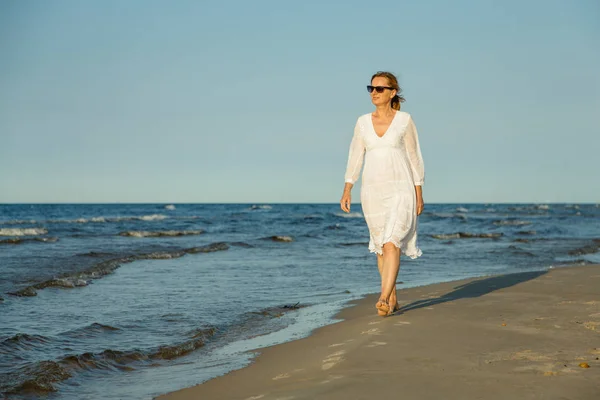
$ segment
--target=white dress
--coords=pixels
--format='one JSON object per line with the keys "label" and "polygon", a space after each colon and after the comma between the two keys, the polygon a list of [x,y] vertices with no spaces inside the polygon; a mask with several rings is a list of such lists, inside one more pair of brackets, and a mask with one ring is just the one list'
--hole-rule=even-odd
{"label": "white dress", "polygon": [[390,242],[400,248],[402,253],[414,259],[423,254],[417,245],[417,225],[415,185],[424,185],[424,165],[420,149],[416,127],[409,113],[397,111],[384,135],[380,138],[375,132],[370,113],[360,116],[357,121],[350,147],[345,177],[345,182],[354,184],[358,180],[364,159],[364,170],[362,175],[361,200],[364,216],[370,233],[369,250],[381,255],[383,244]]}

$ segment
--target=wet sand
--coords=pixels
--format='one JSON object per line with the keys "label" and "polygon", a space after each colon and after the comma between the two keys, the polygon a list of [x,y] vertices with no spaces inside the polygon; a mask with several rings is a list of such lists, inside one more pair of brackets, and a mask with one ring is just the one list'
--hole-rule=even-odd
{"label": "wet sand", "polygon": [[377,316],[374,306],[378,296],[372,295],[358,301],[338,315],[343,321],[317,330],[309,337],[259,350],[260,354],[250,366],[208,381],[200,385],[157,397],[161,400],[210,399],[254,400],[343,399],[461,399],[557,399],[600,400],[600,265],[571,267],[450,282],[398,291],[402,311],[385,318]]}

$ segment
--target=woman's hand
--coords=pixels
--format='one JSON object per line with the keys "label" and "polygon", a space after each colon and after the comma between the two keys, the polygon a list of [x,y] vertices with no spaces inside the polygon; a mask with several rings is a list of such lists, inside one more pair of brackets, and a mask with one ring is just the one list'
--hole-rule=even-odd
{"label": "woman's hand", "polygon": [[424,205],[422,191],[422,187],[421,185],[417,185],[416,187],[415,185],[416,203],[416,211],[418,217],[422,212],[424,208]]}
{"label": "woman's hand", "polygon": [[349,213],[350,211],[351,198],[351,194],[350,190],[345,189],[343,193],[342,197],[340,201],[341,208],[344,212]]}
{"label": "woman's hand", "polygon": [[420,197],[417,197],[417,216],[419,216],[422,212],[424,208],[424,203],[422,197],[418,196]]}

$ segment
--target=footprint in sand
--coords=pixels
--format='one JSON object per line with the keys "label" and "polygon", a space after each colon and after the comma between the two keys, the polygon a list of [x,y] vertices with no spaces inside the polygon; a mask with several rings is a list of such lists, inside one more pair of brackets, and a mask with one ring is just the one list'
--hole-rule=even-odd
{"label": "footprint in sand", "polygon": [[375,341],[373,342],[366,347],[370,347],[369,348],[380,346],[387,345],[387,343],[385,342],[381,342]]}
{"label": "footprint in sand", "polygon": [[380,330],[378,328],[374,328],[366,331],[361,332],[361,334],[375,335],[379,335],[380,334]]}
{"label": "footprint in sand", "polygon": [[538,361],[546,361],[551,360],[551,358],[545,355],[534,352],[531,350],[524,350],[522,351],[516,352],[511,354],[509,358],[511,360],[517,360]]}
{"label": "footprint in sand", "polygon": [[276,380],[288,378],[291,376],[289,373],[283,373],[285,374],[280,374],[275,377],[272,378],[272,380]]}
{"label": "footprint in sand", "polygon": [[585,321],[587,322],[583,322],[583,326],[587,329],[594,331],[600,331],[599,326],[600,328],[600,322],[590,321]]}
{"label": "footprint in sand", "polygon": [[335,380],[343,378],[345,376],[339,375],[331,375],[327,377],[329,378],[320,382],[321,384],[325,384]]}
{"label": "footprint in sand", "polygon": [[328,355],[327,358],[322,361],[323,363],[322,368],[323,370],[327,370],[331,368],[340,362],[343,361],[343,357],[341,356],[345,354],[345,351],[342,350],[335,353]]}

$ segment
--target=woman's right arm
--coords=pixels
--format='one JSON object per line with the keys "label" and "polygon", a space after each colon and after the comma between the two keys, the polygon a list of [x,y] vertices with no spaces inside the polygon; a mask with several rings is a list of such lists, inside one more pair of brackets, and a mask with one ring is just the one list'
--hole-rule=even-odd
{"label": "woman's right arm", "polygon": [[348,156],[348,160],[345,175],[345,184],[342,198],[340,202],[342,210],[346,212],[350,212],[351,192],[352,187],[359,178],[364,158],[365,150],[365,145],[363,140],[359,120],[357,122],[354,129],[354,134],[350,146]]}

